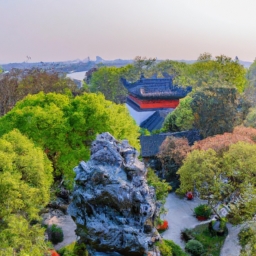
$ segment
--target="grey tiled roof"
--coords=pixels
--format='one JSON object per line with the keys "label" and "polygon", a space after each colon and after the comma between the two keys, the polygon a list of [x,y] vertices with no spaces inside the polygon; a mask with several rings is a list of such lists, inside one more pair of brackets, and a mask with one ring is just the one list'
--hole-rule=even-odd
{"label": "grey tiled roof", "polygon": [[142,136],[140,137],[141,151],[141,156],[144,157],[152,157],[157,155],[159,151],[159,149],[161,145],[167,136],[172,136],[180,138],[184,137],[188,139],[190,145],[191,145],[196,141],[201,140],[200,135],[198,130],[191,130],[187,131],[171,133],[164,133],[148,136]]}
{"label": "grey tiled roof", "polygon": [[126,88],[130,94],[138,98],[143,99],[177,99],[185,97],[192,89],[192,87],[183,87],[175,85],[173,85],[172,77],[164,78],[151,78],[147,79],[142,76],[139,80],[134,83],[130,83],[125,80],[126,79],[121,79],[121,80]]}
{"label": "grey tiled roof", "polygon": [[157,130],[161,128],[167,114],[171,112],[174,109],[170,109],[166,110],[159,110],[157,111],[152,115],[141,123],[140,127],[143,128],[144,128],[150,131]]}

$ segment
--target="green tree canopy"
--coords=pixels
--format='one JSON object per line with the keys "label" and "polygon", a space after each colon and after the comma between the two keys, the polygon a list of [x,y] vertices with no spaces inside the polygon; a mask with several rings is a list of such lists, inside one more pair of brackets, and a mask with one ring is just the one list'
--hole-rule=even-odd
{"label": "green tree canopy", "polygon": [[255,157],[256,151],[256,145],[242,142],[238,142],[238,143],[231,145],[228,150],[221,155],[218,155],[213,149],[203,150],[195,150],[190,153],[184,162],[184,165],[179,169],[178,173],[180,176],[181,185],[178,191],[180,193],[185,193],[188,191],[192,191],[195,189],[199,191],[201,199],[206,199],[213,209],[214,209],[221,204],[228,204],[230,211],[228,217],[231,221],[238,222],[244,221],[252,218],[256,211],[256,161]]}
{"label": "green tree canopy", "polygon": [[211,87],[198,88],[181,100],[179,105],[173,112],[169,113],[164,122],[162,130],[165,131],[182,131],[194,128],[198,129],[204,138],[218,134],[222,134],[225,132],[232,132],[234,126],[241,124],[246,116],[248,110],[248,106],[246,103],[239,100],[236,88],[211,86]]}
{"label": "green tree canopy", "polygon": [[187,73],[188,84],[194,87],[203,87],[214,86],[217,84],[222,86],[233,87],[237,88],[240,93],[243,92],[247,84],[246,77],[245,78],[246,73],[246,69],[236,61],[233,61],[231,58],[224,55],[215,56],[215,60],[209,59],[202,60],[200,59],[196,62],[188,66]]}
{"label": "green tree canopy", "polygon": [[97,68],[99,69],[94,69],[94,73],[90,72],[89,76],[91,76],[89,80],[91,85],[89,87],[91,92],[99,92],[103,93],[106,99],[112,101],[116,103],[126,103],[127,91],[123,85],[120,78],[124,78],[129,81],[133,82],[137,81],[140,77],[142,73],[147,77],[150,77],[156,71],[155,66],[156,58],[149,58],[138,56],[135,58],[133,63],[120,68],[116,67],[110,67],[104,66]]}
{"label": "green tree canopy", "polygon": [[130,116],[125,106],[119,105],[104,99],[104,96],[100,94],[86,93],[80,96],[75,97],[53,93],[45,94],[42,92],[35,95],[29,95],[23,100],[17,103],[15,107],[0,119],[0,135],[4,134],[15,128],[19,129],[20,131],[34,141],[35,144],[42,147],[53,164],[55,178],[60,178],[64,175],[65,181],[72,187],[74,175],[73,169],[81,159],[88,160],[90,153],[90,149],[91,143],[95,138],[98,133],[109,132],[118,139],[128,139],[131,144],[139,149],[139,144],[137,139],[139,135],[139,130],[134,121]]}
{"label": "green tree canopy", "polygon": [[255,88],[256,84],[256,58],[253,63],[252,63],[247,71],[246,76],[246,77],[248,80],[250,85],[254,86]]}
{"label": "green tree canopy", "polygon": [[[0,242],[1,246],[0,255],[12,255],[18,253],[14,255],[24,255],[32,250],[37,256],[42,255],[42,251],[45,247],[43,230],[38,225],[30,226],[30,221],[39,218],[38,213],[48,202],[50,198],[50,187],[52,183],[52,167],[50,162],[47,157],[41,149],[37,147],[17,130],[14,130],[0,137],[0,227]],[[8,251],[13,253],[8,254]]]}
{"label": "green tree canopy", "polygon": [[208,61],[212,60],[212,54],[207,52],[203,52],[205,53],[200,54],[197,60],[198,61]]}
{"label": "green tree canopy", "polygon": [[217,56],[213,60],[211,53],[204,53],[199,56],[197,61],[191,64],[169,60],[163,61],[159,63],[152,68],[151,73],[166,72],[173,76],[175,84],[186,86],[193,86],[194,88],[201,87],[205,87],[214,86],[219,85],[217,86],[233,87],[237,88],[238,92],[243,92],[247,85],[246,74],[246,69],[236,61],[233,61],[231,58],[224,55]]}
{"label": "green tree canopy", "polygon": [[164,73],[166,73],[172,76],[173,78],[173,83],[176,84],[185,86],[189,85],[188,81],[187,80],[187,76],[189,65],[184,62],[170,60],[166,60],[158,63],[154,66],[152,71],[150,72],[153,73],[157,73],[160,78],[163,74]]}
{"label": "green tree canopy", "polygon": [[137,55],[134,59],[133,65],[135,69],[139,76],[142,73],[147,72],[153,69],[156,63],[156,58],[149,58],[138,56]]}
{"label": "green tree canopy", "polygon": [[197,90],[192,96],[191,107],[193,112],[194,120],[194,127],[199,130],[204,138],[218,134],[222,134],[225,132],[232,132],[235,123],[237,111],[237,104],[238,106],[237,97],[237,93],[235,88],[212,87],[208,87],[201,90]]}
{"label": "green tree canopy", "polygon": [[251,127],[256,128],[256,108],[251,108],[250,107],[249,112],[244,121],[244,125],[247,127]]}
{"label": "green tree canopy", "polygon": [[15,69],[4,75],[0,80],[0,116],[5,114],[14,107],[17,101],[22,99],[29,94],[36,94],[43,90],[46,93],[50,92],[65,93],[70,90],[74,93],[78,94],[78,89],[74,82],[69,79],[59,75],[57,72],[51,72],[51,73],[38,69],[20,70]]}
{"label": "green tree canopy", "polygon": [[180,100],[180,102],[178,106],[174,111],[169,113],[166,117],[163,124],[163,131],[177,131],[188,130],[193,128],[194,119],[193,111],[191,107],[191,103],[193,99],[192,97],[188,95],[184,98]]}
{"label": "green tree canopy", "polygon": [[90,85],[89,87],[91,92],[99,92],[103,93],[106,99],[112,101],[116,103],[124,103],[126,100],[127,95],[127,91],[125,87],[123,85],[121,81],[121,77],[128,78],[129,80],[133,80],[134,76],[138,77],[133,73],[135,72],[134,67],[133,65],[127,65],[127,66],[119,68],[115,67],[107,67],[105,66],[101,67],[96,71],[92,73],[92,77],[90,81]]}

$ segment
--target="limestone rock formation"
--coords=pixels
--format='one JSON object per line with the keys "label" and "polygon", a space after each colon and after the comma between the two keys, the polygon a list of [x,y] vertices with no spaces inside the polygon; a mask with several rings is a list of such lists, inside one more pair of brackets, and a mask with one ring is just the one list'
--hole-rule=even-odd
{"label": "limestone rock formation", "polygon": [[154,188],[147,185],[145,176],[147,171],[143,163],[139,161],[137,151],[125,141],[120,142],[108,133],[103,133],[92,143],[90,160],[86,163],[82,161],[75,169],[76,174],[74,191],[72,201],[68,209],[69,213],[77,224],[76,234],[79,236],[81,241],[87,244],[91,255],[103,255],[102,252],[106,253],[105,255],[134,255],[143,255],[149,251],[152,246],[154,241],[159,239],[159,235],[154,226],[154,220],[159,213],[159,206],[156,201]]}

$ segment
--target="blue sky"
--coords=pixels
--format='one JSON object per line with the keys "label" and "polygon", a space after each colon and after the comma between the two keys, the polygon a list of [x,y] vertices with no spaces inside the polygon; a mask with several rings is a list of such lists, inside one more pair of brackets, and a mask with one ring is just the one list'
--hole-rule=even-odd
{"label": "blue sky", "polygon": [[37,61],[56,61],[90,58],[95,59],[96,54],[104,59],[132,59],[136,56],[156,57],[160,59],[196,59],[200,53],[209,52],[214,56],[224,54],[233,58],[237,56],[242,60],[253,61],[256,56],[256,0],[250,0],[135,0],[0,0],[0,63],[26,61],[26,55],[31,57],[30,62]]}

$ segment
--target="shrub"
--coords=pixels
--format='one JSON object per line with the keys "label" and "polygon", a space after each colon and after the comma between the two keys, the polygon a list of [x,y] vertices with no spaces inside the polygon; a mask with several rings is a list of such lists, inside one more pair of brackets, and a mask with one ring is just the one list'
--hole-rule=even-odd
{"label": "shrub", "polygon": [[210,216],[212,212],[211,213],[211,208],[207,205],[205,204],[202,204],[198,205],[198,206],[194,208],[194,211],[196,216],[200,216],[204,217],[208,219]]}
{"label": "shrub", "polygon": [[156,244],[158,247],[162,256],[187,256],[187,253],[182,250],[180,246],[176,244],[171,240],[166,240],[164,239],[159,242],[156,243]]}
{"label": "shrub", "polygon": [[172,247],[169,245],[163,240],[161,241],[156,244],[158,247],[162,256],[173,256],[172,251]]}
{"label": "shrub", "polygon": [[58,253],[62,256],[77,256],[73,253],[75,245],[76,242],[74,242],[70,244],[65,246],[58,250]]}
{"label": "shrub", "polygon": [[175,256],[187,256],[187,254],[182,250],[180,246],[176,244],[171,240],[164,240],[165,244],[169,246],[171,246],[172,250],[172,255]]}
{"label": "shrub", "polygon": [[171,186],[164,180],[161,180],[155,173],[153,169],[149,168],[148,171],[147,175],[147,179],[148,185],[153,186],[155,189],[156,195],[156,199],[163,203],[165,203],[166,197],[167,197],[170,190],[171,190]]}
{"label": "shrub", "polygon": [[86,248],[86,245],[83,243],[76,243],[74,249],[74,254],[78,256],[88,256],[88,252]]}
{"label": "shrub", "polygon": [[204,250],[203,246],[199,241],[195,240],[191,240],[186,244],[185,249],[186,251],[190,253],[194,256],[199,256],[203,254]]}
{"label": "shrub", "polygon": [[86,249],[86,245],[84,243],[74,242],[61,248],[58,252],[61,256],[88,256],[88,253]]}
{"label": "shrub", "polygon": [[185,241],[185,242],[189,242],[187,241],[194,239],[193,233],[192,229],[185,229],[181,231],[181,239]]}
{"label": "shrub", "polygon": [[54,224],[49,227],[48,226],[47,232],[49,240],[54,244],[56,244],[62,242],[64,238],[63,231],[61,227],[59,227],[55,224]]}
{"label": "shrub", "polygon": [[248,225],[250,225],[249,227],[245,227],[240,231],[239,236],[239,242],[242,248],[241,253],[242,256],[252,255],[256,255],[256,227],[255,223],[251,223]]}

